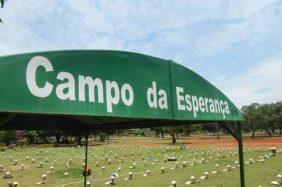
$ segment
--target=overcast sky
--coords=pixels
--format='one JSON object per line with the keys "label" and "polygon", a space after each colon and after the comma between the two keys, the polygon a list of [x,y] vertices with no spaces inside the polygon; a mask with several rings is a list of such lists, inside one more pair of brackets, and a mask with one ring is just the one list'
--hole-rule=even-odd
{"label": "overcast sky", "polygon": [[173,0],[149,1],[132,0],[128,1],[60,0],[8,0],[4,8],[0,10],[0,17],[4,22],[0,27],[0,55],[51,50],[74,49],[106,49],[123,50],[143,53],[166,59],[171,59],[195,71],[208,80],[225,93],[239,107],[255,102],[262,103],[282,101],[282,1],[262,0],[229,1],[225,0],[219,1],[192,1],[188,0],[180,1]]}

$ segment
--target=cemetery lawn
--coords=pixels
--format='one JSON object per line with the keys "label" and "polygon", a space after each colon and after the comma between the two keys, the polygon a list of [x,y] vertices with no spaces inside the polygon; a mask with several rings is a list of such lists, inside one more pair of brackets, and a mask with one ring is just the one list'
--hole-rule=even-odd
{"label": "cemetery lawn", "polygon": [[[239,175],[239,169],[235,161],[238,161],[237,148],[232,143],[228,146],[218,146],[215,144],[204,144],[197,146],[192,143],[190,146],[187,142],[193,142],[193,138],[178,140],[186,145],[184,149],[180,149],[180,145],[169,145],[169,139],[141,138],[124,138],[120,139],[109,140],[109,145],[105,144],[89,147],[89,166],[92,170],[91,176],[87,178],[91,182],[91,186],[111,186],[105,184],[109,179],[112,173],[116,172],[119,176],[114,186],[127,187],[160,187],[169,186],[171,181],[175,180],[178,187],[185,186],[185,182],[192,176],[196,177],[195,184],[191,185],[197,187],[203,186],[216,187],[235,187],[240,186]],[[17,181],[21,187],[42,186],[46,187],[67,186],[74,187],[79,186],[83,186],[82,169],[84,154],[84,147],[55,147],[49,146],[38,146],[10,149],[0,152],[0,165],[3,165],[3,172],[0,172],[0,186],[8,186],[7,183],[13,181]],[[253,159],[255,163],[249,164],[245,164],[246,186],[251,187],[264,186],[262,187],[271,186],[270,182],[276,179],[277,174],[282,173],[282,153],[265,158],[270,152],[269,148],[270,144],[266,146],[249,146],[245,147],[245,162],[249,162],[249,159]],[[1,179],[7,170],[13,175],[13,179]],[[41,176],[47,173],[47,179],[45,184],[37,185],[36,183],[42,181]],[[165,157],[176,157],[178,161],[164,162]],[[204,175],[204,172],[210,172],[208,179],[203,181],[199,177]],[[130,171],[134,174],[132,180],[124,180]],[[147,170],[151,170],[151,175],[144,177],[143,175]],[[234,168],[229,171],[221,171],[227,168],[227,164]],[[223,138],[216,141],[228,141],[232,138]],[[165,167],[165,173],[160,173],[160,167]],[[44,163],[42,168],[36,168],[40,162]],[[50,166],[54,166],[54,172],[50,172]],[[210,174],[215,170],[220,171],[216,174]],[[281,149],[280,144],[275,144],[278,149]],[[258,162],[264,157],[264,163]],[[21,164],[24,164],[24,169],[21,171]],[[69,168],[66,167],[66,163],[69,163]],[[281,138],[277,143],[282,143]],[[105,165],[105,171],[101,168]],[[16,159],[18,164],[14,165]],[[183,167],[185,161],[187,166]],[[36,160],[32,164],[32,159]],[[65,172],[69,175],[64,176]],[[135,164],[136,162],[136,167],[132,168]]]}

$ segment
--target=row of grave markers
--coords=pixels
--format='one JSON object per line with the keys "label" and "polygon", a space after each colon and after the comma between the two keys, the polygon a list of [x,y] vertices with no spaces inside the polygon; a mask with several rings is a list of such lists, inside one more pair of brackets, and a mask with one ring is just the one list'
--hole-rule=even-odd
{"label": "row of grave markers", "polygon": [[[42,180],[42,181],[38,182],[38,184],[46,184],[47,174],[54,172],[54,167],[52,166],[49,171],[41,176]],[[118,173],[113,173],[110,179],[111,180],[105,183],[107,184],[114,184],[116,181],[118,177]],[[264,162],[264,160],[269,158],[274,155],[273,148],[271,153],[268,155],[260,156],[258,162]],[[196,164],[198,161],[199,165],[200,163],[204,163],[208,159],[204,158],[199,159],[197,162],[195,158],[192,163],[189,164],[191,165]],[[192,175],[189,180],[184,183],[186,184],[194,184],[196,178]],[[204,175],[200,176],[199,179],[203,180],[207,179],[210,174],[209,172],[205,172]],[[229,165],[228,164],[227,168],[222,169],[223,173],[231,170],[232,168],[235,169],[234,165],[233,167]],[[124,179],[127,180],[131,180],[133,177],[133,173],[129,172],[128,176]],[[112,159],[108,159],[108,155],[103,155],[105,156],[104,160],[107,160],[107,163],[110,164],[112,163]],[[248,159],[250,160],[244,163],[246,164],[252,164],[257,162],[252,159]],[[149,176],[151,175],[151,171],[147,170],[143,175],[144,177]],[[5,174],[7,178],[11,178],[12,176],[11,174],[8,170]],[[71,158],[67,164],[66,162],[66,167],[67,169],[71,163],[72,165],[72,160]],[[159,173],[164,173],[166,169],[162,166]],[[219,158],[223,158],[226,156],[222,154],[217,154],[218,159]],[[131,169],[137,168],[136,167],[136,163],[134,162],[130,168]],[[188,162],[184,161],[181,167],[186,167],[187,163]],[[38,166],[40,168],[44,167],[43,166],[43,162],[40,162]],[[220,171],[215,170],[210,173],[212,174],[216,174]],[[176,165],[170,169],[177,169],[178,165],[177,161]],[[17,160],[14,160],[14,165],[18,165],[19,164]],[[172,185],[176,187],[176,182],[172,180]],[[3,172],[3,165],[0,165],[0,171]],[[25,169],[24,168],[24,164],[21,164],[21,170]],[[278,181],[275,181],[280,184],[280,179],[278,174]],[[49,162],[48,156],[46,159],[45,157],[45,162]],[[24,160],[28,160],[31,158],[27,156]],[[141,160],[146,161],[144,156],[143,155]],[[165,161],[165,162],[170,158],[174,158],[172,157],[167,157]],[[34,163],[36,159],[31,159],[32,163]],[[107,168],[104,166],[102,166],[102,170],[104,170]],[[9,157],[9,160],[12,161],[13,157]],[[117,154],[115,154],[115,158],[119,158]],[[64,174],[66,177],[68,174],[66,171]],[[201,155],[205,155],[206,157],[206,153],[201,153]],[[238,167],[238,163],[236,160],[235,163]],[[95,160],[97,160],[97,156],[94,156]],[[124,158],[119,161],[124,162]],[[121,167],[116,170],[121,171]],[[135,154],[136,153],[132,152],[131,156]],[[232,156],[237,155],[234,152]],[[58,162],[55,159],[54,163]],[[43,151],[41,155],[44,155]],[[233,152],[229,152],[230,155]],[[196,156],[199,153],[195,153]],[[133,161],[136,158],[132,158]],[[217,168],[220,165],[216,165]],[[97,167],[97,163],[96,161],[96,165]],[[208,158],[211,159],[211,157]],[[276,150],[275,153],[276,155]],[[230,156],[229,154],[228,157]],[[156,160],[155,161],[157,164]],[[17,185],[19,184],[14,184]]]}

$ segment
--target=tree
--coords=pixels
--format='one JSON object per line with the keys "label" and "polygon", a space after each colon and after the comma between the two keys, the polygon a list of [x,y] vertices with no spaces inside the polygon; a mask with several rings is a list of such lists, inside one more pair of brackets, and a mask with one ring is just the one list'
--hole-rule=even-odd
{"label": "tree", "polygon": [[193,130],[193,125],[191,124],[192,125],[188,124],[190,125],[184,125],[183,128],[183,132],[186,136],[190,136],[192,134]]}
{"label": "tree", "polygon": [[59,144],[61,140],[62,134],[60,130],[56,130],[58,131],[55,131],[56,143]]}
{"label": "tree", "polygon": [[[4,8],[4,5],[6,0],[0,0],[1,8]],[[0,23],[3,23],[2,19],[0,17]]]}
{"label": "tree", "polygon": [[248,106],[243,106],[242,109],[243,114],[244,118],[244,122],[245,128],[246,128],[252,132],[251,138],[254,138],[256,132],[261,121],[262,115],[257,110],[260,105],[258,103],[254,103]]}
{"label": "tree", "polygon": [[11,143],[16,141],[16,131],[14,130],[8,130],[4,131],[0,131],[0,140],[4,142],[6,145],[10,145]]}
{"label": "tree", "polygon": [[36,137],[37,139],[39,135],[38,134],[36,131],[27,131],[25,136],[26,136],[28,144],[32,144],[35,143]]}
{"label": "tree", "polygon": [[275,110],[276,116],[275,116],[277,127],[279,130],[280,137],[282,134],[282,102],[279,102],[275,104]]}
{"label": "tree", "polygon": [[265,130],[265,131],[269,136],[273,136],[272,135],[270,131],[271,127],[272,128],[274,133],[275,131],[275,129],[273,129],[275,121],[274,120],[273,115],[275,115],[274,110],[272,109],[274,109],[271,105],[265,104],[266,105],[262,105],[259,109],[263,115],[261,116],[263,116],[262,121],[263,119],[262,123],[263,121],[262,125],[262,129]]}
{"label": "tree", "polygon": [[182,126],[169,126],[167,127],[163,127],[164,132],[168,133],[172,138],[172,144],[176,144],[176,140],[180,137],[178,137],[178,133],[182,132]]}
{"label": "tree", "polygon": [[4,8],[4,5],[6,0],[0,0],[1,6],[1,8]]}
{"label": "tree", "polygon": [[155,136],[158,137],[159,137],[160,134],[163,139],[164,137],[164,128],[162,127],[152,127],[154,128],[150,128],[150,130],[155,132]]}
{"label": "tree", "polygon": [[99,135],[99,139],[101,142],[105,142],[107,137],[106,133],[104,132],[100,132]]}
{"label": "tree", "polygon": [[280,136],[281,134],[282,127],[281,123],[282,119],[282,102],[278,102],[278,103],[265,104],[261,105],[257,103],[254,103],[248,106],[244,106],[242,109],[243,114],[244,118],[244,130],[252,132],[251,137],[253,138],[255,137],[255,133],[257,130],[264,131],[270,136],[274,133],[279,129]]}
{"label": "tree", "polygon": [[218,137],[218,124],[216,123],[206,123],[204,124],[203,124],[200,126],[202,131],[207,135],[209,134],[207,133],[213,133],[213,135],[217,135]]}

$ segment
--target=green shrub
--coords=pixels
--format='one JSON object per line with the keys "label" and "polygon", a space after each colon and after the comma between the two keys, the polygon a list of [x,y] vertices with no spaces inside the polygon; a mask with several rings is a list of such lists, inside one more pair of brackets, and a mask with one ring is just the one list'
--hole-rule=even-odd
{"label": "green shrub", "polygon": [[28,144],[26,140],[20,140],[19,142],[19,146],[22,147],[26,146]]}
{"label": "green shrub", "polygon": [[106,138],[106,134],[102,132],[100,133],[99,134],[99,139],[101,142],[105,142]]}
{"label": "green shrub", "polygon": [[140,135],[143,137],[145,137],[145,132],[141,131],[143,132],[140,132]]}

